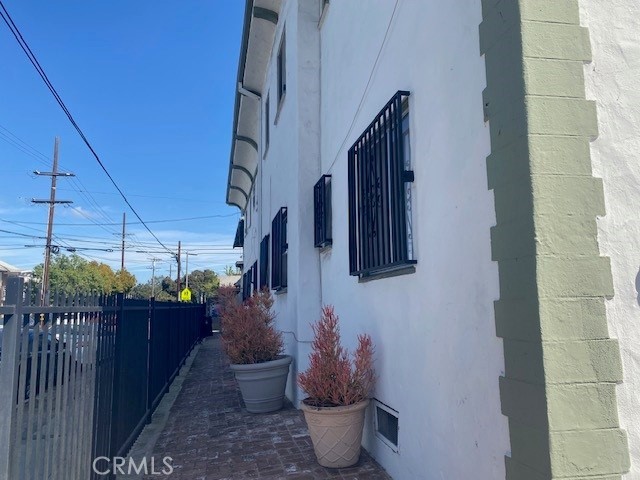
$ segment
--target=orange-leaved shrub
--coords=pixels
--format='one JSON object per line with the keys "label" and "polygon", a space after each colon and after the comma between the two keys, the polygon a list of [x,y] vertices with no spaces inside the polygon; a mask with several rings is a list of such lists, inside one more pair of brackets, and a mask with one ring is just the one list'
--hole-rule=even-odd
{"label": "orange-leaved shrub", "polygon": [[321,319],[312,326],[314,336],[309,368],[298,375],[298,383],[308,396],[304,401],[306,405],[321,407],[352,405],[366,399],[372,391],[375,381],[375,374],[373,364],[374,347],[370,336],[366,334],[358,335],[358,345],[352,360],[348,351],[340,345],[339,317],[335,314],[333,306],[323,306]]}
{"label": "orange-leaved shrub", "polygon": [[238,300],[234,289],[227,289],[219,288],[219,311],[221,322],[221,336],[225,352],[232,364],[245,364],[260,363],[276,359],[283,351],[283,342],[281,333],[276,330],[274,324],[275,316],[271,310],[273,299],[268,289],[255,293],[243,303]]}

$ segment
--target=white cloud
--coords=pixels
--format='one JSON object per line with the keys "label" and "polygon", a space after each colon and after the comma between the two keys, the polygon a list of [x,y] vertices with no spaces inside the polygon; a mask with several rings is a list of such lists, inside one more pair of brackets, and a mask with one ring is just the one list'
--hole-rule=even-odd
{"label": "white cloud", "polygon": [[93,212],[89,211],[85,209],[81,206],[69,206],[68,208],[63,210],[63,212],[69,212],[71,217],[80,218],[91,220],[95,219],[98,216]]}

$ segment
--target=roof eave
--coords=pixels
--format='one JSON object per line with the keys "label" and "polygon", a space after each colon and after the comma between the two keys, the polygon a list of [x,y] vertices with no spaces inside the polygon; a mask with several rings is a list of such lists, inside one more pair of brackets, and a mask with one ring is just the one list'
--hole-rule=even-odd
{"label": "roof eave", "polygon": [[[227,204],[236,206],[244,213],[250,192],[253,186],[259,160],[259,144],[260,108],[262,83],[267,69],[279,16],[281,2],[272,0],[246,0],[243,30],[235,93],[234,114],[226,197]],[[245,135],[246,128],[259,130]],[[251,156],[247,157],[246,148],[252,148]],[[245,84],[248,75],[249,86]],[[253,24],[257,20],[264,22]],[[247,72],[247,64],[250,68]]]}
{"label": "roof eave", "polygon": [[235,145],[235,138],[237,129],[241,94],[238,92],[237,85],[242,82],[244,75],[250,28],[254,0],[246,0],[240,56],[238,67],[237,79],[235,85],[235,92],[234,113],[231,140],[230,159],[226,194],[227,204],[233,206],[237,206],[243,213],[246,205],[241,206],[236,203],[229,200],[231,181],[231,177],[233,170],[233,165]]}

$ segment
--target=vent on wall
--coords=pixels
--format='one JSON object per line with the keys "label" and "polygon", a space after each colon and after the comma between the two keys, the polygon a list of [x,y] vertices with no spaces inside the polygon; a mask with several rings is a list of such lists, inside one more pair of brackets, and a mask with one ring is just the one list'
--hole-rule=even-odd
{"label": "vent on wall", "polygon": [[390,447],[393,451],[398,452],[398,433],[399,429],[398,416],[398,412],[392,409],[386,405],[376,400],[374,402],[375,409],[374,418],[374,423],[376,435],[381,441]]}

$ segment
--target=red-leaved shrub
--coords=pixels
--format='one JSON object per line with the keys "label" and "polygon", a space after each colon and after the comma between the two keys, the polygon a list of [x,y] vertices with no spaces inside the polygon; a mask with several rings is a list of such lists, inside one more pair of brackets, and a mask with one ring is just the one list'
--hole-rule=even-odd
{"label": "red-leaved shrub", "polygon": [[347,350],[340,345],[339,319],[332,306],[324,306],[322,310],[322,316],[319,321],[312,325],[314,336],[309,368],[298,375],[298,383],[308,396],[304,401],[307,405],[316,406],[340,406],[354,404],[366,399],[369,395],[375,383],[375,376],[373,364],[373,357],[374,347],[370,336],[366,334],[358,336],[358,345],[352,360]]}
{"label": "red-leaved shrub", "polygon": [[266,289],[255,293],[243,303],[238,301],[235,289],[227,289],[219,288],[219,311],[221,323],[223,345],[225,352],[233,364],[245,364],[260,363],[276,359],[283,352],[283,342],[281,333],[276,330],[274,324],[275,316],[271,310],[273,299],[270,292]]}

